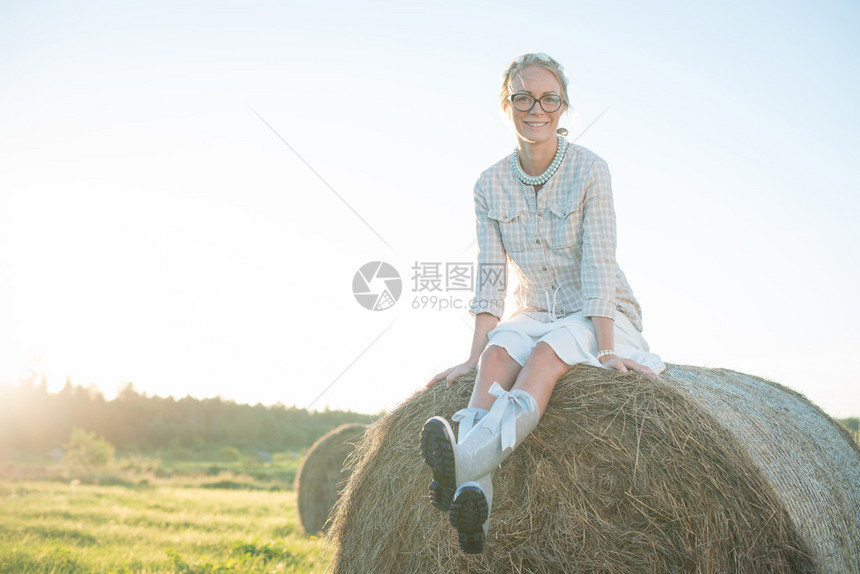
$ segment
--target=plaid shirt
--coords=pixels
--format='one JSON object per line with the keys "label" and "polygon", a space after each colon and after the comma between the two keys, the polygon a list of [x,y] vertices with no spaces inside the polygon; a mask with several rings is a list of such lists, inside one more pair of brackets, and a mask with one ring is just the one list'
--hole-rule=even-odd
{"label": "plaid shirt", "polygon": [[583,147],[570,144],[559,169],[536,195],[533,187],[523,184],[515,175],[511,164],[512,156],[508,156],[482,173],[475,186],[474,194],[477,222],[478,256],[478,279],[475,298],[469,306],[473,314],[488,312],[500,318],[504,310],[508,258],[520,281],[516,292],[517,312],[545,312],[535,316],[546,321],[582,310],[584,317],[600,316],[614,319],[617,310],[623,312],[638,330],[642,330],[641,309],[615,258],[616,240],[616,225],[608,166],[603,159]]}

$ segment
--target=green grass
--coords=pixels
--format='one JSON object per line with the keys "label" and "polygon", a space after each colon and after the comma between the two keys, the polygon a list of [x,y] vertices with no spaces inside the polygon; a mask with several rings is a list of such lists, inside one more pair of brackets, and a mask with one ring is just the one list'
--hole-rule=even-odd
{"label": "green grass", "polygon": [[158,457],[126,456],[113,461],[101,468],[88,473],[77,472],[64,463],[47,460],[43,457],[20,458],[0,461],[0,480],[71,481],[77,479],[84,483],[121,486],[191,486],[196,487],[278,491],[292,489],[304,453],[276,453],[274,462],[259,463],[248,457],[234,461],[212,460],[164,460]]}
{"label": "green grass", "polygon": [[0,481],[0,573],[134,573],[173,572],[185,574],[279,572],[290,573],[323,572],[327,565],[323,540],[303,534],[297,523],[295,491],[231,490],[169,485],[138,487],[92,485],[64,482]]}

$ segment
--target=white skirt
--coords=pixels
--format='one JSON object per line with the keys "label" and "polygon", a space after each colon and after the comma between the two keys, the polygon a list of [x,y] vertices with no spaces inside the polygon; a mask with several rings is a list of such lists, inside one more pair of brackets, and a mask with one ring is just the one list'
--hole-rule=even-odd
{"label": "white skirt", "polygon": [[[499,323],[496,328],[490,331],[487,345],[496,345],[505,349],[511,357],[521,365],[524,365],[533,347],[540,341],[547,343],[564,363],[572,365],[583,363],[598,367],[603,367],[595,356],[599,351],[592,321],[584,317],[580,311],[551,322],[549,312],[523,312],[516,313],[511,319]],[[623,313],[618,311],[614,323],[614,350],[617,356],[634,361],[650,368],[658,374],[666,368],[659,356],[649,352],[649,347],[642,335]]]}

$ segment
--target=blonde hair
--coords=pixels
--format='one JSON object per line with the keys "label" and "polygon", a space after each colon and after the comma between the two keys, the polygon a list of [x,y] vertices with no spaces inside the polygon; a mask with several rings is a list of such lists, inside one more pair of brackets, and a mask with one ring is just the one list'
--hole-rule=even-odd
{"label": "blonde hair", "polygon": [[565,106],[570,107],[569,97],[567,89],[568,79],[564,74],[564,67],[554,59],[543,53],[528,53],[519,57],[512,62],[507,69],[504,75],[502,88],[500,96],[500,103],[503,112],[509,113],[511,106],[510,96],[514,94],[513,87],[513,80],[525,67],[534,66],[548,70],[554,74],[560,86],[560,95]]}

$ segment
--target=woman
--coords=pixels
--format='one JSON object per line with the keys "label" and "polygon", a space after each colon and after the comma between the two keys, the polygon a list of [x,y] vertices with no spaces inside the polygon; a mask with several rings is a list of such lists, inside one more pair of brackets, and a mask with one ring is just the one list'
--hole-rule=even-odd
{"label": "woman", "polygon": [[[615,259],[615,219],[608,168],[603,160],[583,147],[570,144],[562,137],[568,130],[558,129],[559,119],[569,108],[567,81],[560,63],[542,53],[522,55],[509,65],[503,80],[501,107],[512,122],[517,140],[516,151],[481,174],[474,191],[479,252],[477,291],[470,309],[476,319],[470,359],[434,376],[427,386],[453,379],[479,368],[469,405],[451,417],[460,424],[456,441],[450,425],[442,416],[427,420],[421,432],[421,454],[434,473],[429,495],[435,508],[449,512],[450,523],[458,530],[461,549],[468,553],[482,553],[492,501],[492,472],[534,428],[546,407],[556,382],[575,364],[584,363],[625,372],[634,371],[654,377],[666,367],[657,355],[648,352],[648,345],[642,336],[641,309]],[[509,320],[500,323],[505,293],[507,258],[518,276],[517,309]]]}

